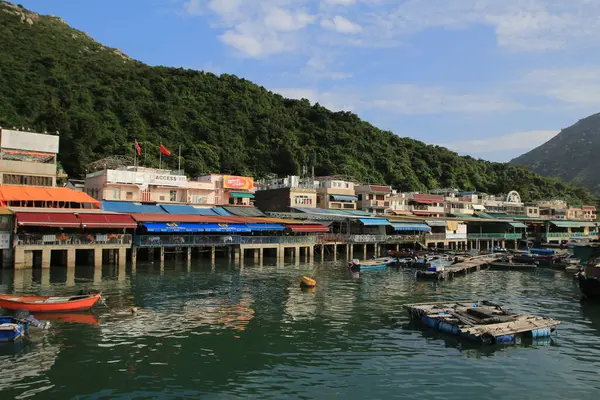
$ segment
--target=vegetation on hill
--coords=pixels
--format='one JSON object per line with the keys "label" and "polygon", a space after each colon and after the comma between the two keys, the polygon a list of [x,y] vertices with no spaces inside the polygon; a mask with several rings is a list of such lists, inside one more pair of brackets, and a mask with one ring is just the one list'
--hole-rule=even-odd
{"label": "vegetation on hill", "polygon": [[[308,100],[290,100],[243,79],[227,74],[221,75],[177,68],[151,67],[129,58],[116,49],[107,48],[53,16],[41,16],[5,2],[0,8],[0,127],[24,126],[39,131],[59,131],[61,136],[60,160],[66,171],[73,176],[83,175],[91,162],[113,154],[134,154],[134,138],[139,141],[145,153],[140,159],[148,165],[158,165],[158,147],[161,140],[176,156],[178,145],[182,145],[182,165],[189,175],[218,171],[235,174],[256,176],[297,174],[303,165],[314,166],[318,175],[345,175],[364,182],[387,183],[400,190],[421,190],[437,187],[452,187],[496,193],[517,189],[524,199],[560,197],[589,201],[589,193],[584,189],[568,185],[556,179],[547,179],[520,167],[462,157],[451,151],[380,130],[349,112],[332,112],[318,104],[311,105]],[[177,162],[174,158],[167,161],[173,168]]]}
{"label": "vegetation on hill", "polygon": [[556,136],[549,141],[523,155],[512,160],[510,164],[524,166],[544,176],[554,176],[569,182],[586,187],[596,194],[600,194],[600,114],[595,114],[579,121],[573,125],[563,130]]}

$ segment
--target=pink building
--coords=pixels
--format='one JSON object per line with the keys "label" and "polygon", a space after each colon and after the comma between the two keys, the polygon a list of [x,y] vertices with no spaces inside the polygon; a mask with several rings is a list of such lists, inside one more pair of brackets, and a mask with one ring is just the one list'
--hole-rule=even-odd
{"label": "pink building", "polygon": [[254,196],[250,191],[253,187],[253,178],[213,174],[190,180],[180,171],[174,171],[137,167],[125,167],[116,169],[107,169],[88,174],[85,180],[84,191],[97,200],[114,201],[124,201],[203,205],[250,205]]}

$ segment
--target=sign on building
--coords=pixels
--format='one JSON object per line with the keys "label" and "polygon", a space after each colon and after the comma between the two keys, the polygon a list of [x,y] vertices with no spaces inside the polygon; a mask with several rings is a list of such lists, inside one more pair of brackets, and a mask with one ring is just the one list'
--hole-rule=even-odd
{"label": "sign on building", "polygon": [[12,247],[10,242],[10,238],[11,234],[6,232],[0,232],[0,249],[9,249]]}
{"label": "sign on building", "polygon": [[228,189],[237,189],[250,190],[253,188],[254,184],[253,178],[247,177],[234,176],[224,175],[223,178],[223,188]]}

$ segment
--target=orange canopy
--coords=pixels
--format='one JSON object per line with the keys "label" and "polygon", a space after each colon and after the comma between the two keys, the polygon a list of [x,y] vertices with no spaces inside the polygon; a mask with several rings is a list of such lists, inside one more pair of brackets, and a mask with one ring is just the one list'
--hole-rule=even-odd
{"label": "orange canopy", "polygon": [[3,185],[0,188],[0,204],[5,206],[12,201],[40,201],[63,202],[86,203],[90,203],[99,207],[100,203],[89,195],[85,193],[64,187],[55,187],[57,188],[47,187],[17,186]]}

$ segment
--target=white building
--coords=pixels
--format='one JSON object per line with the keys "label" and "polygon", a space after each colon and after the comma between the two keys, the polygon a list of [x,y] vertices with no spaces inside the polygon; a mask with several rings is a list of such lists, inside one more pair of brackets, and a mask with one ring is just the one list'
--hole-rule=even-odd
{"label": "white building", "polygon": [[56,187],[57,177],[67,177],[63,172],[57,174],[57,156],[59,149],[59,134],[46,134],[0,128],[0,184],[5,185],[33,186]]}

